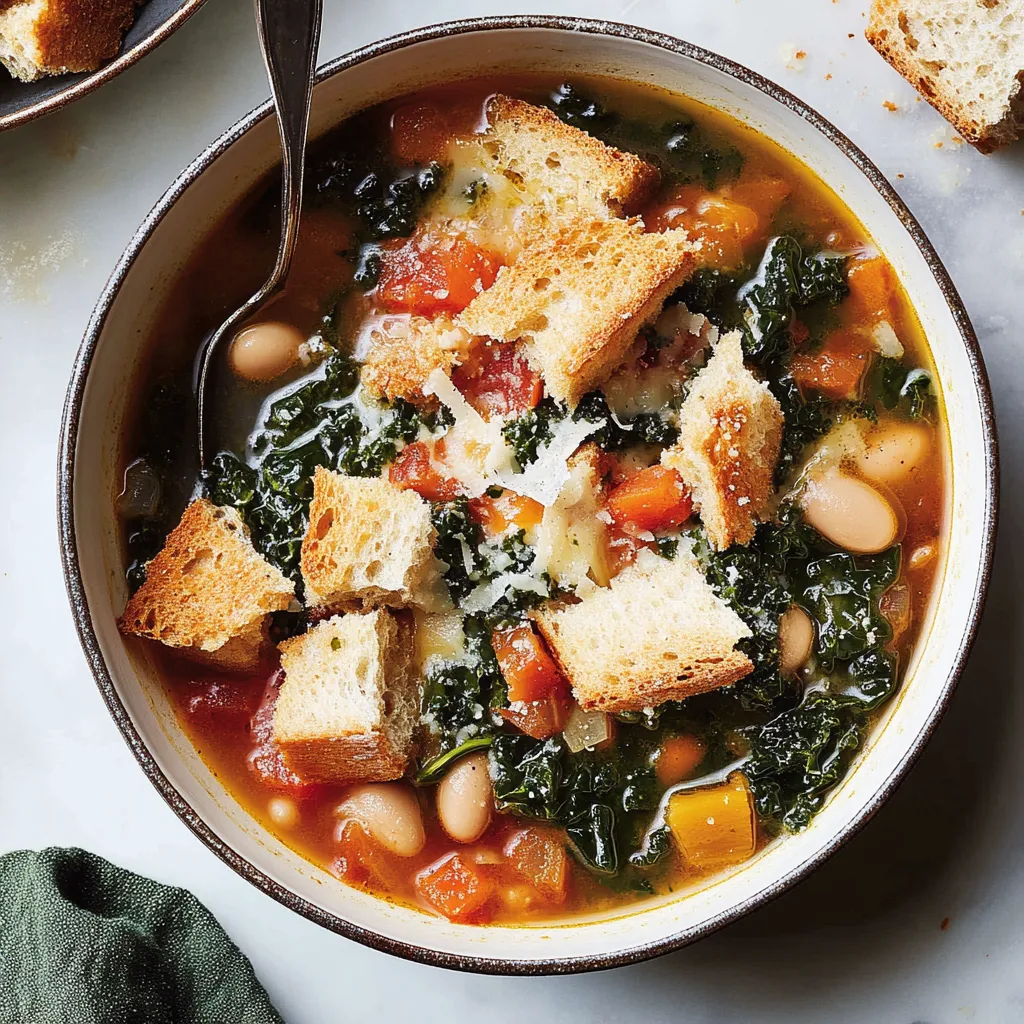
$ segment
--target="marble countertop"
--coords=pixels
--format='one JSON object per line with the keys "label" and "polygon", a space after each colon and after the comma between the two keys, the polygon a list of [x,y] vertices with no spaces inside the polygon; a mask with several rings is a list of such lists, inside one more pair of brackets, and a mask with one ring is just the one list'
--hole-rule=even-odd
{"label": "marble countertop", "polygon": [[808,881],[774,903],[698,944],[648,964],[577,978],[500,979],[446,972],[393,959],[322,930],[250,887],[207,850],[169,810],[136,765],[98,696],[76,638],[62,584],[55,514],[55,454],[66,379],[95,298],[134,229],[182,167],[214,137],[267,95],[249,0],[212,0],[174,38],[107,86],[64,111],[0,137],[0,630],[4,655],[0,686],[0,832],[3,849],[81,844],[139,872],[191,889],[210,907],[248,956],[290,1024],[375,1020],[526,1022],[554,1015],[564,1021],[811,1022],[1024,1022],[1024,631],[1020,629],[1023,554],[1017,501],[1024,485],[1024,360],[1024,145],[988,158],[976,154],[873,53],[862,37],[867,0],[546,0],[439,0],[428,7],[405,0],[327,0],[320,61],[385,35],[432,21],[490,13],[564,13],[639,23],[716,50],[785,85],[844,130],[888,174],[937,246],[972,315],[992,377],[1003,452],[1002,522],[993,582],[978,642],[951,709],[911,776],[871,824]]}

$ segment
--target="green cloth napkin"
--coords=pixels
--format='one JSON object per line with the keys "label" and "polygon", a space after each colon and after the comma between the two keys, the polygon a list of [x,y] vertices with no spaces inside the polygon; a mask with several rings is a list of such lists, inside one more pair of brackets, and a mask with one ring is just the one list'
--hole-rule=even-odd
{"label": "green cloth napkin", "polygon": [[41,852],[19,851],[0,856],[0,1022],[7,1024],[261,1024],[283,1024],[248,961],[210,913],[188,890],[166,886],[118,867],[83,849],[50,848]]}

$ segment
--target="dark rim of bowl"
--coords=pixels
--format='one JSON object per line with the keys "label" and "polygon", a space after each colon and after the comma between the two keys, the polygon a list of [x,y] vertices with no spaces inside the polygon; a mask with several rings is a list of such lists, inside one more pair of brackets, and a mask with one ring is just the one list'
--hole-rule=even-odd
{"label": "dark rim of bowl", "polygon": [[983,422],[987,484],[983,553],[960,646],[940,696],[920,734],[911,741],[900,762],[863,811],[814,856],[755,895],[693,928],[609,954],[525,960],[446,953],[403,942],[355,925],[303,899],[263,873],[219,838],[163,774],[122,704],[103,659],[85,595],[77,554],[74,514],[74,462],[81,406],[93,355],[108,312],[135,259],[159,222],[180,196],[236,140],[273,111],[269,101],[256,108],[212,144],[186,168],[145,219],[118,262],[94,310],[76,360],[64,407],[58,470],[58,517],[65,580],[80,640],[107,707],[147,776],[174,811],[212,851],[244,878],[282,904],[326,928],[378,950],[430,965],[489,974],[522,975],[564,974],[625,966],[679,949],[760,907],[801,881],[845,843],[875,814],[911,768],[948,706],[974,640],[989,584],[996,533],[999,483],[997,438],[991,393],[980,347],[962,302],[946,270],[923,229],[882,173],[848,137],[794,95],[744,66],[668,35],[620,23],[576,18],[535,16],[496,16],[448,22],[400,34],[362,48],[326,64],[317,74],[317,82],[372,58],[412,44],[465,33],[525,29],[547,29],[618,37],[652,45],[715,68],[753,87],[792,110],[835,144],[861,171],[897,215],[925,259],[952,314],[968,354]]}
{"label": "dark rim of bowl", "polygon": [[104,85],[153,50],[177,30],[204,4],[207,0],[185,0],[181,7],[144,38],[128,49],[118,53],[113,59],[63,89],[37,102],[6,115],[0,117],[0,132],[17,127],[64,107]]}

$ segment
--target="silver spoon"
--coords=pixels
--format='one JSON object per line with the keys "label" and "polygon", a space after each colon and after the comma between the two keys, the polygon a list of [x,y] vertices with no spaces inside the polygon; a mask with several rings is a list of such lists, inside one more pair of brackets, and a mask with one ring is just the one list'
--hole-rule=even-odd
{"label": "silver spoon", "polygon": [[267,70],[280,133],[282,156],[281,234],[275,265],[266,283],[245,303],[225,320],[205,342],[199,353],[197,384],[197,434],[200,471],[207,468],[206,396],[215,354],[224,339],[231,339],[242,324],[254,316],[285,286],[297,240],[302,200],[305,151],[312,87],[322,16],[322,0],[255,0],[259,40]]}

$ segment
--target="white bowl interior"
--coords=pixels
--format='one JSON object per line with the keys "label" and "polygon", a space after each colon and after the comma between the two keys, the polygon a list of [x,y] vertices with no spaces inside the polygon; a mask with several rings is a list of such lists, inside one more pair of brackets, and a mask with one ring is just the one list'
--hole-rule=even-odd
{"label": "white bowl interior", "polygon": [[141,359],[142,344],[178,272],[214,221],[278,161],[276,128],[266,117],[223,152],[160,219],[127,272],[99,334],[82,402],[74,475],[73,502],[80,569],[97,641],[118,695],[159,769],[216,835],[257,870],[317,908],[387,939],[444,953],[496,960],[539,962],[621,954],[680,935],[697,936],[801,870],[859,821],[904,761],[941,700],[961,650],[986,550],[986,497],[989,486],[982,410],[969,357],[952,313],[924,257],[893,209],[852,161],[796,111],[715,67],[637,39],[542,28],[518,28],[445,36],[394,49],[347,68],[316,86],[311,131],[317,136],[357,109],[434,81],[505,71],[604,74],[652,83],[722,109],[774,139],[832,185],[891,260],[921,318],[933,352],[955,449],[952,453],[946,564],[925,629],[899,698],[890,703],[853,770],[807,831],[771,845],[751,862],[688,892],[603,921],[517,928],[460,926],[385,902],[341,884],[285,847],[244,812],[199,759],[177,722],[145,652],[125,647],[114,623],[127,598],[114,515],[120,430]]}

